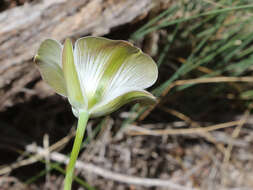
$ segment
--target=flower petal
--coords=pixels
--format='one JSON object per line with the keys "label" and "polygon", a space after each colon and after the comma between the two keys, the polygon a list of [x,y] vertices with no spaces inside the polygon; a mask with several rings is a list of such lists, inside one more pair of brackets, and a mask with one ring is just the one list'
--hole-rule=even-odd
{"label": "flower petal", "polygon": [[72,44],[70,39],[66,39],[65,43],[64,44],[62,56],[62,63],[64,76],[67,88],[67,94],[71,105],[78,109],[80,108],[84,109],[85,108],[85,104],[83,96],[81,89],[79,80],[77,74],[74,62],[73,49]]}
{"label": "flower petal", "polygon": [[104,102],[102,102],[99,104],[98,104],[91,109],[90,112],[91,117],[97,117],[105,115],[110,113],[116,110],[127,103],[131,102],[132,101],[139,101],[142,103],[144,103],[151,104],[156,102],[156,98],[151,94],[148,92],[144,90],[140,90],[142,91],[134,91],[128,92],[120,96],[119,96],[111,101],[104,104]]}
{"label": "flower petal", "polygon": [[40,46],[38,50],[37,54],[34,59],[35,62],[38,67],[43,79],[44,80],[59,94],[65,96],[67,96],[66,87],[62,69],[61,66],[61,58],[62,48],[61,44],[56,41],[51,39],[46,39],[48,40],[43,41]]}
{"label": "flower petal", "polygon": [[109,101],[114,98],[132,90],[141,90],[150,86],[154,83],[157,78],[157,66],[150,57],[142,53],[141,50],[124,41],[115,40],[111,40],[99,37],[86,37],[78,40],[75,45],[75,62],[79,78],[81,83],[82,91],[85,92],[89,100],[88,108],[92,108],[96,104],[104,100],[103,99],[111,97]]}
{"label": "flower petal", "polygon": [[110,42],[107,40],[100,40],[100,38],[92,37],[85,37],[76,41],[75,45],[74,54],[75,62],[79,79],[80,81],[83,94],[87,94],[86,95],[88,99],[88,104],[90,105],[95,103],[99,97],[95,97],[95,92],[97,88],[98,83],[103,73],[104,69],[105,66],[110,56],[107,52],[105,48]]}
{"label": "flower petal", "polygon": [[139,52],[127,57],[124,61],[121,66],[117,71],[111,78],[112,78],[105,91],[104,92],[102,101],[108,102],[117,97],[129,91],[142,90],[149,87],[154,84],[157,79],[158,75],[158,71],[157,66],[150,56],[147,55],[143,53],[142,53],[140,49]]}

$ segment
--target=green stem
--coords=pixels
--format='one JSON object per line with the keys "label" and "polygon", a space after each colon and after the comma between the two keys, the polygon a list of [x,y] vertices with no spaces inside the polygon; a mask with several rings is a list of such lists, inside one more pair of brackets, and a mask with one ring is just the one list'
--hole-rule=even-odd
{"label": "green stem", "polygon": [[67,167],[66,176],[64,182],[64,190],[71,190],[73,176],[75,164],[79,153],[85,130],[89,116],[88,112],[86,111],[84,111],[80,113],[77,128],[76,135],[69,162]]}

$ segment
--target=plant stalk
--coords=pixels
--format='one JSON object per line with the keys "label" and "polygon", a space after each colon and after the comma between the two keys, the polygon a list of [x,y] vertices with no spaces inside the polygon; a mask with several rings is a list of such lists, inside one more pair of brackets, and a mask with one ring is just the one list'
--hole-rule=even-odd
{"label": "plant stalk", "polygon": [[73,147],[72,150],[69,162],[67,167],[66,174],[64,182],[64,190],[71,190],[73,177],[74,170],[76,161],[80,150],[86,127],[89,116],[89,115],[87,111],[82,111],[79,116],[77,128],[76,134]]}

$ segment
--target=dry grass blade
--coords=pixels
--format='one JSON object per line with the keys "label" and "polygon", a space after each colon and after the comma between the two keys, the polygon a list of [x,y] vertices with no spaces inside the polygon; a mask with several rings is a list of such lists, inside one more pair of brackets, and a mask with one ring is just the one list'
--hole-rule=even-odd
{"label": "dry grass blade", "polygon": [[162,96],[165,96],[173,87],[177,86],[193,84],[213,83],[218,83],[235,82],[253,82],[253,77],[214,77],[210,78],[199,78],[195,79],[181,80],[176,81],[169,86],[168,87],[163,93]]}
{"label": "dry grass blade", "polygon": [[191,118],[180,112],[176,110],[172,109],[162,106],[158,107],[160,108],[164,111],[171,114],[172,115],[173,115],[189,124],[194,127],[200,127],[200,125],[196,122],[191,119]]}
{"label": "dry grass blade", "polygon": [[145,129],[141,127],[131,125],[129,128],[128,135],[133,135],[131,136],[140,135],[152,135],[156,136],[163,135],[174,135],[187,134],[200,133],[204,133],[216,130],[230,127],[238,125],[242,121],[238,120],[240,121],[233,121],[219,124],[213,125],[206,127],[202,127],[186,129],[169,129],[157,130],[153,130]]}
{"label": "dry grass blade", "polygon": [[165,89],[162,93],[161,95],[161,99],[155,104],[151,106],[139,117],[139,121],[140,121],[144,120],[157,105],[159,105],[163,97],[166,96],[171,89],[177,86],[194,84],[213,83],[217,83],[236,82],[253,82],[253,77],[214,77],[210,78],[202,78],[183,80],[178,80],[174,82],[166,88]]}
{"label": "dry grass blade", "polygon": [[[11,172],[11,171],[20,167],[35,163],[36,162],[40,160],[42,158],[41,155],[35,155],[25,159],[21,160],[13,163],[7,166],[1,168],[0,171],[0,175],[2,175]],[[60,140],[58,141],[47,149],[47,154],[43,155],[45,156],[43,157],[48,156],[49,153],[58,149],[67,143],[75,134],[75,133],[73,130],[71,133]]]}
{"label": "dry grass blade", "polygon": [[[182,113],[177,111],[177,110],[167,108],[167,107],[162,106],[158,107],[162,109],[162,110],[175,116],[189,124],[190,124],[190,126],[198,128],[201,127],[200,124],[199,124],[193,120],[188,116]],[[223,153],[225,152],[225,148],[224,148],[223,144],[219,143],[217,143],[215,139],[212,135],[211,133],[207,132],[203,133],[201,133],[201,136],[205,138],[208,141],[214,144],[217,148],[219,150]]]}

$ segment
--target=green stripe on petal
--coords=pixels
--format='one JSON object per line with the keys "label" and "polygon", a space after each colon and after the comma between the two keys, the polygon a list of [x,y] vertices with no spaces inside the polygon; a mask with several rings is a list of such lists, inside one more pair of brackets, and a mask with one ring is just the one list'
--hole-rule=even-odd
{"label": "green stripe on petal", "polygon": [[81,89],[79,80],[77,74],[74,62],[73,49],[72,43],[70,39],[66,39],[63,49],[62,58],[63,71],[66,84],[67,88],[67,94],[70,102],[72,106],[73,106],[76,108],[84,108],[84,100]]}
{"label": "green stripe on petal", "polygon": [[[108,83],[107,81],[111,79],[111,77],[106,78],[106,76],[110,76],[111,74],[103,75],[106,73],[115,72],[123,61],[127,55],[131,54],[125,51],[132,51],[134,52],[138,49],[131,47],[127,42],[111,40],[99,37],[85,37],[80,39],[76,41],[74,53],[75,61],[76,66],[81,85],[82,90],[86,95],[88,99],[88,104],[90,108],[101,100],[101,97],[105,87]],[[116,62],[114,61],[117,60],[117,62],[115,65],[111,65]],[[108,69],[110,64],[111,69],[112,70]]]}
{"label": "green stripe on petal", "polygon": [[38,50],[37,54],[34,59],[35,62],[38,67],[44,81],[46,81],[56,92],[57,93],[64,96],[67,96],[67,92],[63,73],[61,66],[61,60],[62,46],[57,41],[50,39],[46,39],[48,40],[43,41],[40,46]]}
{"label": "green stripe on petal", "polygon": [[123,65],[128,58],[133,55],[137,55],[140,53],[140,49],[133,47],[130,43],[123,41],[112,41],[109,45],[104,47],[110,55],[110,59],[106,63],[104,72],[99,82],[96,92],[96,94],[100,95],[101,98],[110,86],[115,76],[119,70]]}
{"label": "green stripe on petal", "polygon": [[142,90],[149,87],[154,84],[157,79],[158,75],[158,71],[157,66],[151,57],[146,54],[145,54],[140,51],[139,53],[133,54],[127,58],[112,78],[103,95],[103,100],[101,101],[110,101],[115,98],[129,91]]}
{"label": "green stripe on petal", "polygon": [[100,104],[98,104],[93,108],[90,111],[91,118],[92,117],[97,117],[112,113],[112,112],[116,110],[122,106],[130,102],[135,101],[140,101],[140,103],[151,104],[152,104],[156,103],[156,99],[153,95],[148,92],[144,90],[139,90],[141,91],[134,91],[128,92],[106,103],[104,102]]}

